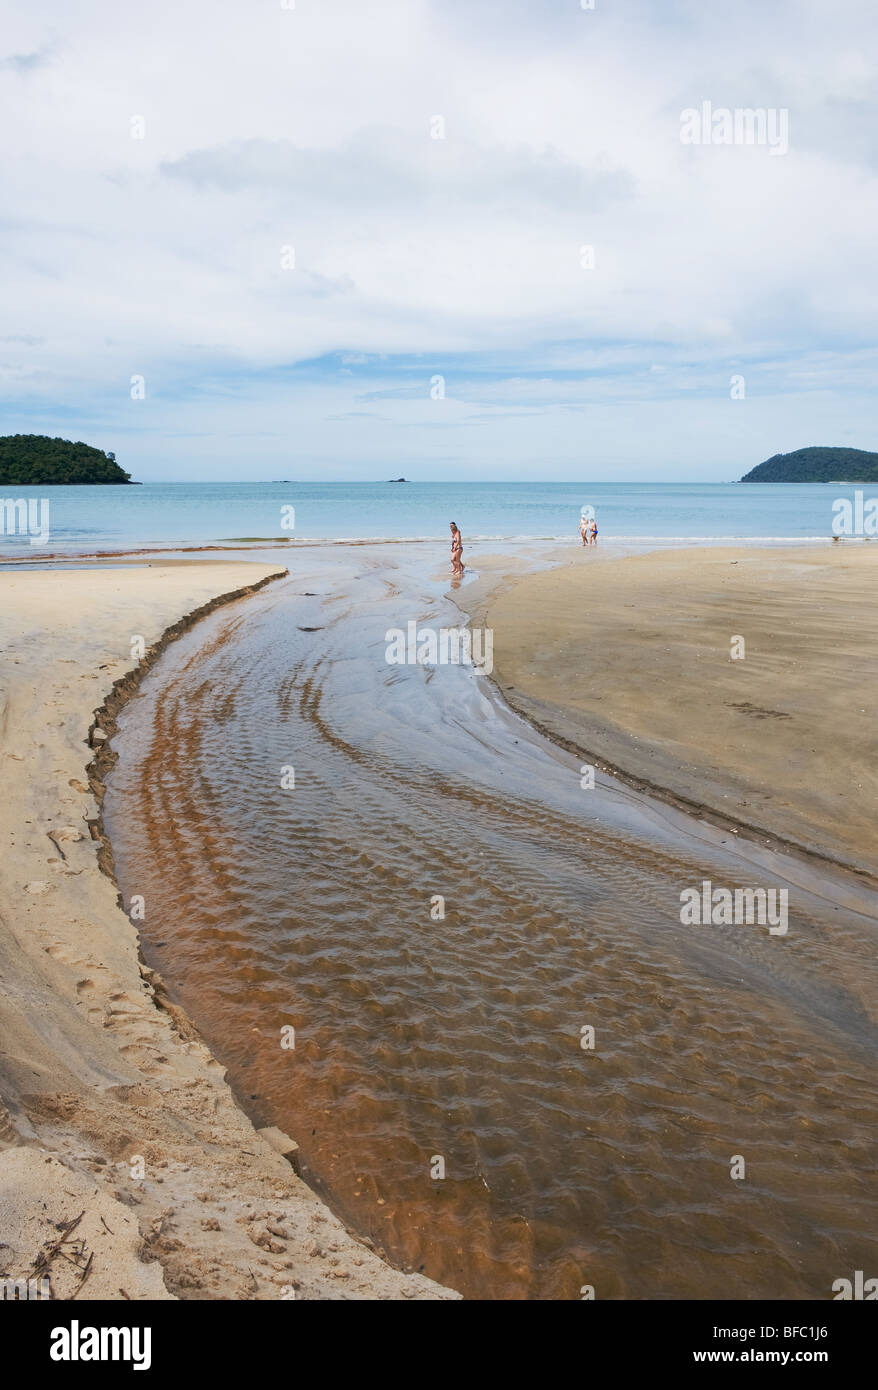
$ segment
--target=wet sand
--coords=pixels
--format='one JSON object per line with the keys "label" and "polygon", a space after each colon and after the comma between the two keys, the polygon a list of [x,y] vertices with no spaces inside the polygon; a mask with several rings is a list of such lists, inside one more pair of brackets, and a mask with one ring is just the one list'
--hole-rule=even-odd
{"label": "wet sand", "polygon": [[[775,844],[790,843],[878,876],[878,545],[839,545],[816,548],[692,549],[616,559],[608,548],[572,552],[553,570],[516,578],[499,559],[457,597],[463,606],[494,630],[494,679],[512,706],[571,749],[621,771],[633,784],[656,789],[698,812],[717,813],[743,829],[758,829]],[[744,637],[744,659],[731,659],[732,638]]]}
{"label": "wet sand", "polygon": [[[423,549],[398,546],[283,554],[292,574],[249,602],[239,623],[218,612],[173,646],[122,714],[105,810],[124,900],[144,896],[143,953],[225,1066],[240,1102],[258,1126],[276,1124],[300,1142],[302,1170],[344,1220],[396,1260],[475,1297],[578,1299],[586,1283],[602,1298],[829,1298],[833,1280],[868,1263],[877,1200],[871,1150],[878,1111],[874,1089],[876,1037],[875,897],[860,878],[685,813],[598,771],[595,788],[581,788],[580,757],[546,740],[504,706],[490,683],[459,666],[387,665],[386,631],[393,626],[454,624],[445,571],[425,572]],[[715,884],[783,886],[790,895],[790,934],[776,937],[759,925],[693,927],[680,922],[680,891],[707,878]],[[547,574],[523,581],[522,590],[564,577]],[[731,1177],[734,1156],[746,1159],[746,1178]],[[692,564],[717,565],[716,553],[697,552]],[[508,657],[500,623],[494,657]],[[477,562],[500,575],[508,559]]]}
{"label": "wet sand", "polygon": [[[139,956],[137,928],[118,907],[116,886],[98,868],[96,766],[107,766],[94,714],[119,680],[112,707],[132,688],[132,638],[144,638],[147,664],[169,634],[219,603],[230,634],[281,564],[209,563],[129,569],[11,573],[0,575],[0,643],[3,659],[0,752],[5,773],[1,820],[5,846],[0,879],[0,1276],[26,1279],[45,1246],[57,1243],[70,1222],[70,1242],[48,1262],[54,1297],[79,1299],[354,1299],[452,1296],[423,1279],[392,1270],[346,1232],[325,1205],[301,1182],[280,1150],[291,1148],[282,1136],[260,1136],[233,1098],[222,1068]],[[98,725],[113,727],[105,711]]]}

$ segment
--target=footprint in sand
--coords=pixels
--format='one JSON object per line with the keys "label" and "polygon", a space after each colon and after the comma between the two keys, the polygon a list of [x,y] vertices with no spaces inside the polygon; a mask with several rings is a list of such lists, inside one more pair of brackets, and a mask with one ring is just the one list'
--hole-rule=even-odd
{"label": "footprint in sand", "polygon": [[91,1022],[96,1022],[104,1017],[104,1012],[102,1007],[96,1003],[89,1003],[89,997],[96,988],[95,981],[87,977],[76,982],[76,990],[82,1004],[86,1006],[86,1017]]}
{"label": "footprint in sand", "polygon": [[[43,948],[53,959],[76,970],[84,969],[96,973],[106,973],[107,967],[89,957],[83,959],[71,953],[70,947],[61,941],[56,941]],[[73,922],[74,927],[80,924]]]}
{"label": "footprint in sand", "polygon": [[111,995],[109,1013],[112,1018],[136,1017],[141,1014],[144,1001],[127,992],[121,991]]}
{"label": "footprint in sand", "polygon": [[69,841],[74,842],[82,841],[85,837],[81,831],[77,828],[72,826],[63,826],[51,833],[53,839],[65,842]]}
{"label": "footprint in sand", "polygon": [[124,1045],[119,1048],[120,1054],[124,1056],[126,1060],[134,1064],[146,1075],[154,1075],[164,1067],[168,1065],[168,1058],[156,1048],[142,1041],[138,1041],[133,1043]]}

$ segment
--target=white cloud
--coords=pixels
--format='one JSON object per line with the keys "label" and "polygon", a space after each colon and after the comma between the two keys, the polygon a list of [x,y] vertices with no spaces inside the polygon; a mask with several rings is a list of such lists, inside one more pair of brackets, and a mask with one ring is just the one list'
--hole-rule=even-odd
{"label": "white cloud", "polygon": [[[706,6],[701,3],[595,5],[399,0],[298,0],[295,10],[223,0],[129,8],[88,0],[74,9],[9,5],[0,60],[0,120],[17,134],[2,153],[4,313],[0,384],[9,427],[100,433],[145,477],[213,469],[217,456],[173,440],[246,434],[296,440],[306,467],[357,467],[365,457],[411,459],[421,421],[425,462],[478,470],[489,445],[513,469],[527,468],[549,440],[559,471],[575,466],[581,444],[571,423],[583,405],[606,413],[602,436],[635,477],[663,451],[728,477],[742,439],[759,460],[804,424],[829,435],[797,442],[842,442],[841,423],[868,447],[873,364],[862,357],[876,317],[875,9],[864,0]],[[777,159],[763,149],[682,146],[679,112],[706,99],[716,104],[789,108],[791,152]],[[413,363],[466,380],[467,413],[437,421],[407,405]],[[726,382],[731,362],[783,364],[799,354],[811,364],[798,373],[754,367],[742,423],[729,430]],[[341,353],[323,374],[295,373],[296,363]],[[127,392],[132,372],[147,377],[147,400],[133,407]],[[456,434],[457,454],[440,460],[431,436]],[[374,417],[362,418],[364,388],[385,397]],[[654,421],[652,439],[632,417],[631,400]],[[581,268],[582,246],[594,246],[595,270]],[[525,383],[528,404],[503,413]],[[295,247],[295,269],[282,269],[283,247]],[[144,139],[131,139],[132,117],[142,117]],[[441,115],[446,139],[430,138]]]}

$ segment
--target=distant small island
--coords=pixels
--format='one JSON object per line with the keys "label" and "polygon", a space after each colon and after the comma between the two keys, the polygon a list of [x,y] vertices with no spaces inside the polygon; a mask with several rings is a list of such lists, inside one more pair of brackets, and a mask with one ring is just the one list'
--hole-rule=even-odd
{"label": "distant small island", "polygon": [[740,480],[742,482],[789,483],[827,483],[831,482],[864,483],[878,482],[878,453],[853,448],[812,446],[784,454],[778,454],[756,466]]}
{"label": "distant small island", "polygon": [[408,481],[403,477],[399,477],[401,478],[387,480],[390,483],[405,483]]}
{"label": "distant small island", "polygon": [[23,487],[100,484],[131,484],[131,477],[116,462],[114,453],[102,451],[84,443],[38,435],[20,435],[0,436],[0,486]]}

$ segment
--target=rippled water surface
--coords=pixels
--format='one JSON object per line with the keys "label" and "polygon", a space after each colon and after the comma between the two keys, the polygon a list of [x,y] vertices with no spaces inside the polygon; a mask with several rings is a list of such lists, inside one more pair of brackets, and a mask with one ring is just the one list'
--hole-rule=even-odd
{"label": "rippled water surface", "polygon": [[[384,632],[411,619],[436,627],[460,620],[420,554],[399,546],[285,556],[292,577],[207,619],[168,651],[124,714],[105,813],[124,896],[146,896],[143,949],[228,1069],[237,1094],[258,1124],[276,1123],[300,1141],[304,1171],[348,1224],[391,1256],[474,1297],[575,1298],[590,1284],[598,1297],[830,1298],[832,1280],[874,1266],[875,920],[849,890],[644,799],[606,777],[584,791],[577,764],[508,712],[486,681],[462,667],[388,666]],[[761,927],[681,926],[680,891],[705,879],[724,885],[788,885],[791,930],[782,938]],[[745,1158],[746,1179],[730,1178],[733,1155]],[[284,1026],[295,1027],[295,1049],[280,1046]],[[436,894],[445,898],[444,920],[430,916]],[[595,1028],[594,1050],[581,1047],[584,1026]],[[282,788],[283,768],[294,767],[295,788]]]}

